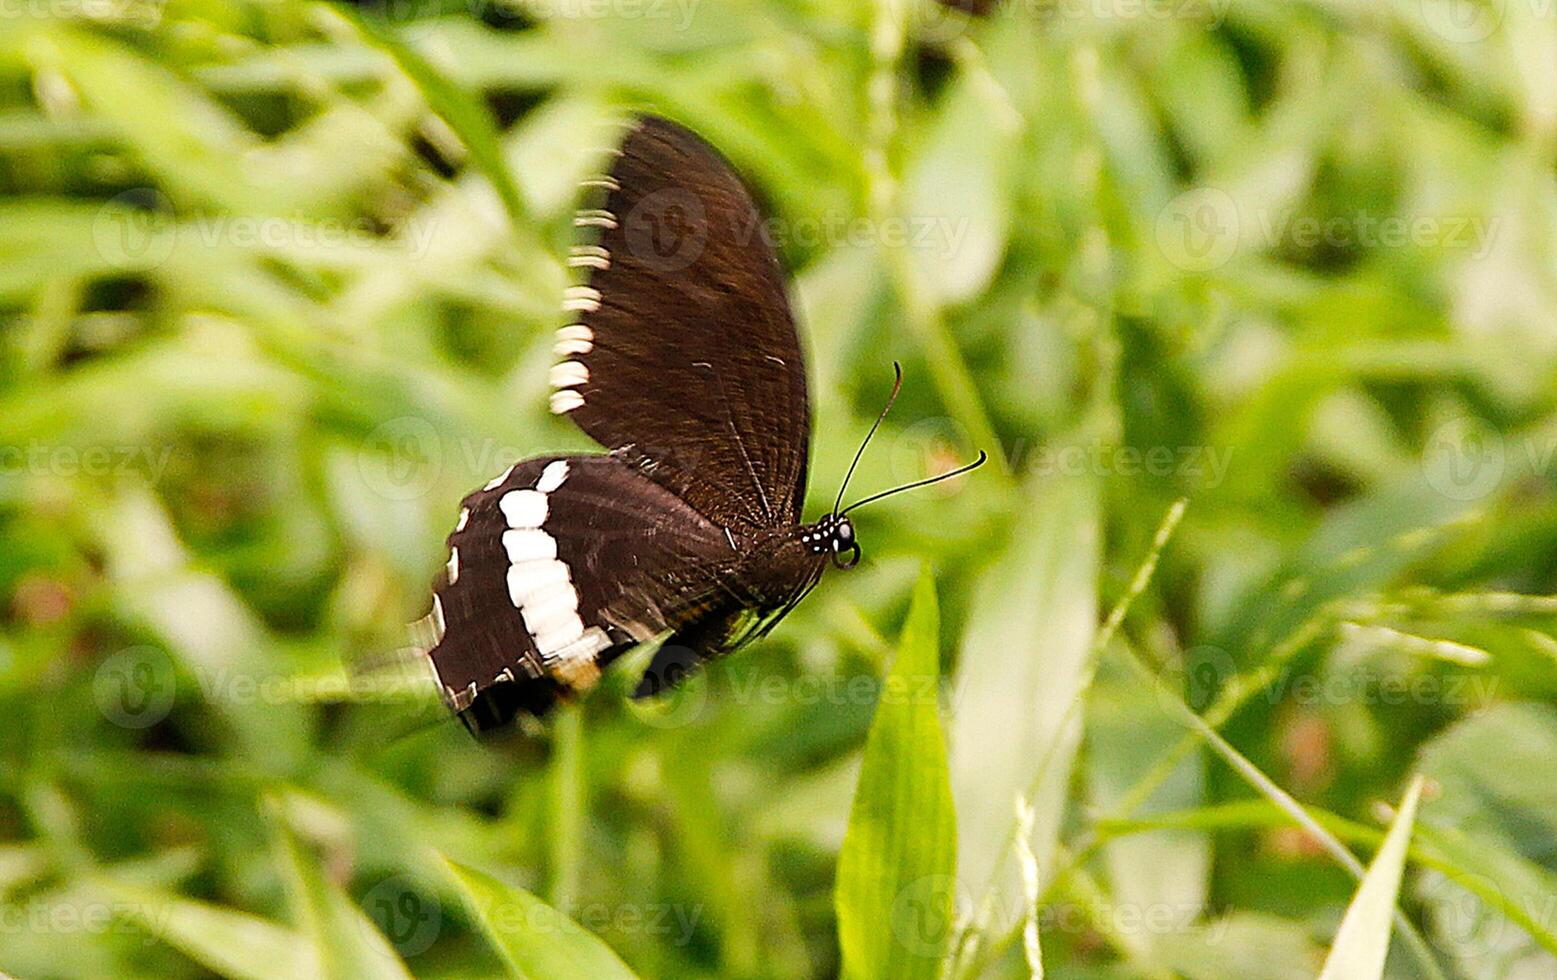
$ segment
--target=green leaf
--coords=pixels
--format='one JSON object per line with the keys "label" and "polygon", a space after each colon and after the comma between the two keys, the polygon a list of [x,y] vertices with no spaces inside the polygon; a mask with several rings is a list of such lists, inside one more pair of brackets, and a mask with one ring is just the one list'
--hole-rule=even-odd
{"label": "green leaf", "polygon": [[[1133,649],[1126,647],[1127,661],[1145,683],[1157,689],[1164,707],[1177,716],[1250,786],[1286,813],[1316,841],[1321,848],[1360,881],[1366,878],[1366,869],[1335,835],[1299,804],[1296,799],[1229,742],[1207,721],[1195,713],[1158,677]],[[1428,976],[1437,979],[1443,976],[1425,941],[1406,917],[1398,912],[1393,914],[1413,954]]]}
{"label": "green leaf", "polygon": [[330,980],[408,979],[411,975],[390,943],[361,909],[333,882],[327,878],[316,859],[307,852],[289,824],[281,801],[271,800],[269,809],[289,893],[306,934],[311,937],[318,956],[318,976]]}
{"label": "green leaf", "polygon": [[895,661],[888,673],[866,743],[860,777],[838,865],[835,901],[845,977],[936,977],[952,924],[955,859],[955,823],[946,752],[939,714],[939,620],[933,580],[926,569],[917,585]]}
{"label": "green leaf", "polygon": [[104,882],[101,887],[115,897],[118,913],[212,971],[227,977],[265,980],[314,975],[319,967],[307,943],[292,930],[251,914],[190,899],[175,893],[131,887],[117,882]]}
{"label": "green leaf", "polygon": [[1557,778],[1551,777],[1551,760],[1557,756],[1557,707],[1529,702],[1498,704],[1451,727],[1422,748],[1420,769],[1444,790],[1433,811],[1434,821],[1495,842],[1510,850],[1538,860],[1557,852]]}
{"label": "green leaf", "polygon": [[[1113,662],[1102,663],[1087,700],[1085,770],[1091,805],[1100,813],[1111,812],[1127,789],[1148,772],[1164,746],[1174,744],[1183,729],[1158,709],[1153,690]],[[1168,908],[1187,911],[1207,908],[1213,853],[1210,834],[1182,829],[1166,829],[1107,841],[1102,855],[1114,899],[1141,908]],[[1140,809],[1144,815],[1192,807],[1206,798],[1205,759],[1198,752],[1186,755]]]}
{"label": "green leaf", "polygon": [[1312,943],[1303,924],[1271,915],[1244,912],[1213,920],[1155,937],[1152,947],[1152,961],[1186,980],[1312,980],[1319,968],[1321,950]]}
{"label": "green leaf", "polygon": [[[905,178],[903,212],[910,217],[916,232],[910,252],[921,280],[941,303],[954,304],[978,295],[989,283],[1005,251],[1012,214],[1004,190],[1023,122],[980,60],[969,60],[939,107],[925,146]],[[1014,23],[1015,18],[1004,18],[1002,25]]]}
{"label": "green leaf", "polygon": [[1319,980],[1377,980],[1383,976],[1398,892],[1422,787],[1422,777],[1418,776],[1411,783],[1383,844],[1373,860],[1344,917]]}
{"label": "green leaf", "polygon": [[978,582],[967,619],[955,691],[956,710],[950,727],[953,777],[957,802],[959,868],[977,906],[989,895],[1002,921],[985,923],[999,936],[1014,932],[1022,910],[1014,844],[1015,802],[1025,796],[1034,808],[1031,848],[1047,888],[1061,818],[1069,796],[1073,758],[1079,743],[1088,656],[1097,627],[1100,535],[1098,485],[1090,476],[1035,479],[1022,493],[1026,503],[1006,551]]}
{"label": "green leaf", "polygon": [[[1557,710],[1546,704],[1514,702],[1496,705],[1469,717],[1440,734],[1423,748],[1418,766],[1439,787],[1439,795],[1418,829],[1418,842],[1427,854],[1442,860],[1442,876],[1423,879],[1420,890],[1438,944],[1462,964],[1463,973],[1512,974],[1522,959],[1537,958],[1547,970],[1557,956],[1557,931],[1551,914],[1557,883],[1550,861],[1557,843],[1557,782],[1550,761],[1557,752]],[[1514,928],[1526,931],[1533,941],[1521,941]]]}
{"label": "green leaf", "polygon": [[479,871],[448,861],[449,870],[489,941],[501,955],[513,976],[533,980],[569,980],[578,976],[600,980],[636,976],[605,943],[572,921],[569,917],[523,889],[513,887]]}
{"label": "green leaf", "polygon": [[35,33],[26,45],[26,57],[35,70],[59,71],[78,91],[86,107],[111,129],[120,144],[160,180],[176,204],[209,204],[231,213],[276,209],[284,196],[274,185],[267,187],[251,178],[252,166],[238,166],[238,160],[253,160],[251,152],[261,143],[225,106],[169,70],[112,39],[67,29]]}

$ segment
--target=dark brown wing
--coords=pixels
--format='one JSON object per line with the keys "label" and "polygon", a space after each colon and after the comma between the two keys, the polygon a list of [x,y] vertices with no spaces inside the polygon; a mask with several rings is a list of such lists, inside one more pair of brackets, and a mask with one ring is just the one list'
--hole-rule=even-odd
{"label": "dark brown wing", "polygon": [[542,715],[558,697],[591,688],[605,664],[635,643],[690,625],[713,610],[749,601],[733,583],[740,559],[729,536],[666,489],[612,456],[574,456],[527,459],[465,499],[450,545],[450,561],[435,590],[433,620],[437,641],[429,653],[448,702],[477,731],[503,724],[519,712]]}
{"label": "dark brown wing", "polygon": [[570,321],[558,334],[552,409],[571,416],[583,430],[720,526],[742,529],[780,528],[799,522],[805,486],[809,419],[805,367],[781,272],[758,207],[726,161],[695,134],[662,118],[646,117],[633,124],[607,177],[595,182],[605,189],[604,200],[578,214],[577,221],[594,240],[574,248],[570,264],[587,271],[587,283],[569,289],[565,302]]}

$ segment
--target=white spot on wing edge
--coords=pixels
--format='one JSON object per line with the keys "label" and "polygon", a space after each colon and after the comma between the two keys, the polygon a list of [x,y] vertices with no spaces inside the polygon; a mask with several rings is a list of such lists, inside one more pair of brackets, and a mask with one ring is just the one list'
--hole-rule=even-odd
{"label": "white spot on wing edge", "polygon": [[584,396],[571,389],[564,389],[554,392],[550,397],[550,409],[553,414],[563,414],[578,408],[585,404]]}
{"label": "white spot on wing edge", "polygon": [[579,634],[584,633],[584,620],[579,619],[579,612],[572,603],[561,603],[557,601],[538,603],[532,594],[522,611],[525,616],[525,628],[529,630],[529,636],[537,637],[536,644],[543,653],[551,653],[552,647],[562,648],[566,643],[553,643],[544,646],[539,638],[544,633],[567,633],[568,629],[578,629]]}
{"label": "white spot on wing edge", "polygon": [[569,360],[553,366],[550,371],[549,379],[552,386],[558,388],[566,388],[579,386],[587,383],[589,379],[589,372],[586,366],[580,362]]}
{"label": "white spot on wing edge", "polygon": [[457,547],[451,547],[450,555],[446,567],[447,575],[449,584],[454,584],[458,581],[459,571],[459,553]]}
{"label": "white spot on wing edge", "polygon": [[557,460],[547,464],[535,486],[536,491],[549,494],[553,492],[562,485],[569,473],[569,463],[565,460]]}
{"label": "white spot on wing edge", "polygon": [[467,526],[470,516],[469,509],[462,507],[460,511],[455,530],[456,533],[463,531]]}
{"label": "white spot on wing edge", "polygon": [[564,290],[563,303],[563,311],[574,312],[593,312],[599,309],[602,295],[598,289],[584,285],[569,286]]}
{"label": "white spot on wing edge", "polygon": [[563,583],[557,583],[536,591],[530,596],[528,603],[536,606],[565,605],[569,608],[576,609],[578,604],[578,594],[571,581]]}
{"label": "white spot on wing edge", "polygon": [[546,495],[531,489],[512,490],[499,499],[499,506],[511,528],[539,528],[547,516],[548,506]]}
{"label": "white spot on wing edge", "polygon": [[570,621],[579,619],[577,609],[579,598],[575,590],[569,582],[566,589],[556,585],[531,593],[522,609],[525,622],[533,636],[547,630],[555,629]]}
{"label": "white spot on wing edge", "polygon": [[517,463],[510,465],[503,473],[493,479],[486,484],[483,489],[486,491],[496,490],[511,474]]}
{"label": "white spot on wing edge", "polygon": [[567,262],[567,266],[575,268],[590,268],[600,270],[605,270],[610,268],[611,263],[609,251],[601,245],[572,245]]}
{"label": "white spot on wing edge", "polygon": [[558,659],[565,660],[591,659],[611,646],[610,638],[602,628],[592,626],[587,629],[580,638],[557,652]]}
{"label": "white spot on wing edge", "polygon": [[440,598],[435,592],[432,601],[432,609],[431,613],[436,639],[440,643],[446,632],[446,622]]}
{"label": "white spot on wing edge", "polygon": [[556,333],[556,342],[553,349],[558,356],[588,354],[593,348],[594,333],[589,326],[582,324],[570,324],[559,329]]}
{"label": "white spot on wing edge", "polygon": [[451,687],[445,685],[444,689],[447,701],[451,709],[456,713],[462,712],[471,706],[477,694],[476,682],[470,682],[464,690],[457,692]]}
{"label": "white spot on wing edge", "polygon": [[609,229],[614,229],[618,227],[617,219],[611,212],[603,209],[582,209],[577,212],[574,219],[574,226],[579,227],[599,227]]}

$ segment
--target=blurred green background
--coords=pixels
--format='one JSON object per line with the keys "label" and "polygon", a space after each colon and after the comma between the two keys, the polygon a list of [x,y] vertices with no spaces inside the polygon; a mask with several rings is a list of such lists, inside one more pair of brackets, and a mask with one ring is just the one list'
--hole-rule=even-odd
{"label": "blurred green background", "polygon": [[[18,976],[496,976],[505,966],[438,854],[528,889],[594,932],[644,977],[828,977],[840,970],[832,884],[877,693],[922,562],[935,573],[957,850],[956,883],[930,882],[958,920],[893,935],[955,950],[948,976],[1024,976],[1022,871],[1036,870],[1048,977],[1308,978],[1316,974],[1357,884],[1318,835],[1297,827],[1282,790],[1366,863],[1411,772],[1427,775],[1387,975],[1533,979],[1557,976],[1557,139],[1557,13],[1534,0],[1010,2],[979,18],[936,5],[832,0],[563,0],[393,3],[356,15],[297,0],[30,0],[0,12],[0,969]],[[941,470],[985,447],[995,460],[975,476],[860,512],[865,563],[828,581],[774,633],[662,704],[627,705],[615,683],[538,731],[482,744],[405,693],[351,687],[348,666],[394,662],[427,598],[460,497],[521,455],[592,447],[544,404],[578,179],[596,169],[614,114],[646,106],[689,124],[726,152],[767,206],[800,311],[815,405],[812,509],[830,497],[901,359],[905,392],[853,484],[857,494]],[[1243,774],[1185,724],[1185,702],[1242,754]],[[1153,575],[1136,575],[1179,499],[1188,506]],[[518,926],[543,944],[567,927],[542,915]]]}

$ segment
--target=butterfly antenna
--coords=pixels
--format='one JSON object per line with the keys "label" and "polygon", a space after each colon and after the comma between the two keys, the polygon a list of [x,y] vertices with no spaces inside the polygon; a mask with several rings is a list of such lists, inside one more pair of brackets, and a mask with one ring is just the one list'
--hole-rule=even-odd
{"label": "butterfly antenna", "polygon": [[894,361],[895,380],[890,394],[885,404],[856,453],[838,493],[832,516],[839,516],[841,503],[848,484],[869,442],[892,407],[901,389],[903,375],[900,363]]}
{"label": "butterfly antenna", "polygon": [[931,477],[883,491],[855,502],[840,512],[846,514],[868,503],[905,491],[927,486],[944,481],[974,470],[986,462],[989,455],[981,449],[976,460],[950,471]]}

